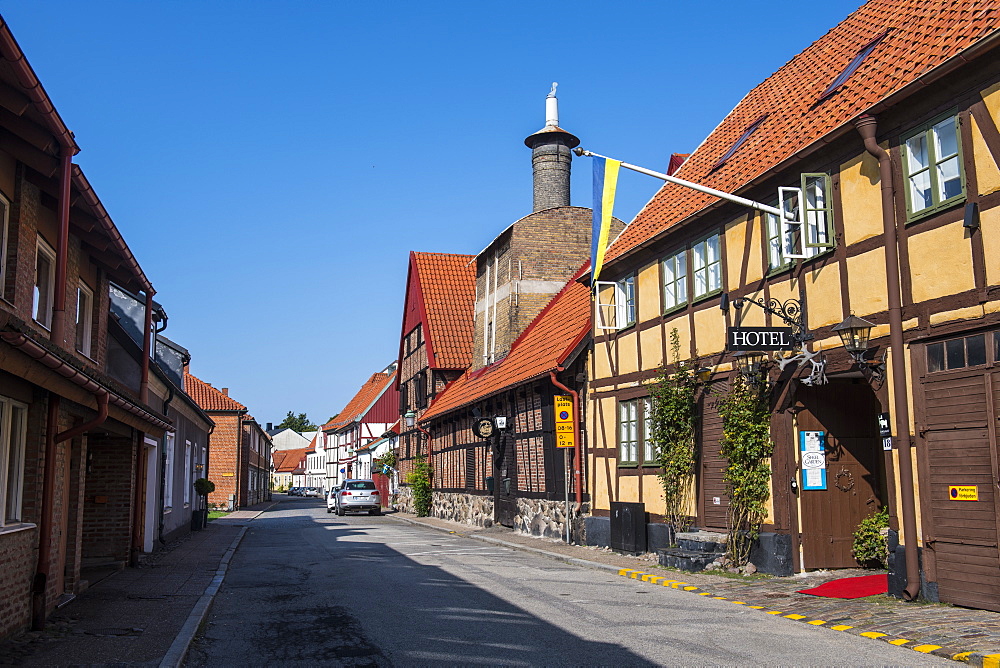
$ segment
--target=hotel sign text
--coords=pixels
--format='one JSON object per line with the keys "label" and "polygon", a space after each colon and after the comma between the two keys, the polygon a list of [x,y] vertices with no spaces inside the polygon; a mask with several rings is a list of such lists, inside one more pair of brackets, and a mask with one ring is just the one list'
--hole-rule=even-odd
{"label": "hotel sign text", "polygon": [[729,327],[727,331],[727,349],[731,351],[773,351],[792,350],[794,346],[791,328],[769,327]]}

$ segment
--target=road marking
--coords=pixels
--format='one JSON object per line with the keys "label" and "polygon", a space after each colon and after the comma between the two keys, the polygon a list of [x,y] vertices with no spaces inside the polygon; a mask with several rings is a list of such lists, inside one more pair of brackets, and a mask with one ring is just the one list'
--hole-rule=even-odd
{"label": "road marking", "polygon": [[792,614],[784,615],[784,617],[789,619],[796,620],[800,620],[805,619],[805,615],[793,614],[795,613]]}
{"label": "road marking", "polygon": [[863,637],[871,638],[875,639],[887,636],[888,634],[876,632],[864,632],[859,634]]}
{"label": "road marking", "polygon": [[841,631],[847,630],[855,628],[853,626],[845,625],[834,625],[836,626],[827,627],[833,630],[840,631]]}
{"label": "road marking", "polygon": [[822,620],[812,620],[805,623],[812,625],[818,626],[826,624],[826,621]]}
{"label": "road marking", "polygon": [[890,644],[900,646],[905,644],[911,642],[910,640],[906,639],[897,639],[888,641],[886,641]]}

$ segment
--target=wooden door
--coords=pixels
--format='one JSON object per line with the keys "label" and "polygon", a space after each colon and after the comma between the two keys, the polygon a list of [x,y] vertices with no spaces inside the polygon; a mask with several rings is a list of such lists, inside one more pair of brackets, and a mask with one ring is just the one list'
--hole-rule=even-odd
{"label": "wooden door", "polygon": [[515,440],[507,431],[499,431],[494,440],[493,454],[494,466],[494,520],[504,526],[513,527],[516,513],[516,497],[518,488]]}
{"label": "wooden door", "polygon": [[[698,440],[700,457],[698,482],[700,499],[699,508],[701,516],[698,523],[702,528],[726,531],[728,524],[728,498],[725,493],[724,470],[728,463],[719,455],[722,435],[722,419],[716,408],[717,394],[703,393],[699,400],[699,409]],[[724,388],[714,392],[725,392]]]}
{"label": "wooden door", "polygon": [[[930,515],[925,540],[933,553],[940,601],[1000,612],[1000,554],[998,550],[998,525],[1000,514],[997,495],[998,471],[997,457],[998,417],[1000,413],[1000,371],[981,368],[926,374],[922,377],[923,409],[917,420],[927,475],[926,484],[920,488]],[[950,492],[952,487],[975,488],[976,500],[965,500]]]}
{"label": "wooden door", "polygon": [[803,569],[858,567],[852,553],[853,533],[862,519],[882,508],[883,496],[880,488],[882,451],[877,422],[880,405],[869,385],[861,379],[832,380],[826,385],[815,387],[802,386],[798,388],[796,397],[801,409],[798,415],[798,431],[823,431],[825,435],[827,490],[800,490],[801,500],[800,528]]}

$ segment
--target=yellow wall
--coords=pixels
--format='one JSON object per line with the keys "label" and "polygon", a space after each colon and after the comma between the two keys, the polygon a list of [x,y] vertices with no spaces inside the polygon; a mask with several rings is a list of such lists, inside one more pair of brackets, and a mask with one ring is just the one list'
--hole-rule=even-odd
{"label": "yellow wall", "polygon": [[721,351],[725,345],[725,322],[723,314],[718,308],[707,308],[694,312],[694,318],[696,351],[699,356],[707,355]]}
{"label": "yellow wall", "polygon": [[[748,216],[743,216],[725,226],[727,280],[725,289],[729,291],[740,287],[740,275],[745,260],[747,265],[747,282],[753,282],[762,279],[762,266],[760,250],[760,235],[759,224],[755,219],[752,224],[748,223]],[[753,238],[749,257],[745,259],[744,254],[748,226]]]}
{"label": "yellow wall", "polygon": [[667,354],[670,355],[670,340],[672,329],[677,329],[680,346],[680,355],[682,359],[686,359],[690,357],[691,334],[690,329],[690,322],[687,314],[681,314],[667,321],[663,330],[667,339]]}
{"label": "yellow wall", "polygon": [[[638,371],[638,334],[634,328],[627,332],[619,335],[616,342],[617,344],[618,374],[628,374]],[[599,346],[603,344],[596,344]]]}
{"label": "yellow wall", "polygon": [[1000,261],[996,261],[1000,256],[1000,207],[982,210],[980,214],[980,231],[984,245],[985,255],[987,259],[986,266],[987,282],[990,286],[1000,284]]}
{"label": "yellow wall", "polygon": [[844,223],[845,243],[849,245],[882,234],[881,203],[878,162],[875,157],[864,152],[857,157],[841,166],[840,171],[840,190]]}
{"label": "yellow wall", "polygon": [[849,304],[851,311],[860,316],[884,311],[888,308],[884,251],[880,248],[857,256],[847,258],[849,293]]}
{"label": "yellow wall", "polygon": [[831,263],[825,267],[806,273],[805,277],[806,295],[806,300],[808,311],[808,325],[813,329],[841,322],[844,317],[841,299],[841,284],[838,263]]}
{"label": "yellow wall", "polygon": [[[640,347],[642,359],[642,366],[646,369],[653,369],[661,367],[664,363],[663,357],[662,334],[662,327],[655,327],[640,332]],[[682,354],[687,351],[682,349]]]}
{"label": "yellow wall", "polygon": [[637,283],[637,297],[638,301],[637,314],[638,322],[648,321],[659,316],[661,303],[659,269],[658,263],[653,263],[644,267],[638,272]]}
{"label": "yellow wall", "polygon": [[919,302],[962,292],[975,287],[971,256],[971,244],[960,221],[952,224],[911,236],[908,241],[913,300]]}

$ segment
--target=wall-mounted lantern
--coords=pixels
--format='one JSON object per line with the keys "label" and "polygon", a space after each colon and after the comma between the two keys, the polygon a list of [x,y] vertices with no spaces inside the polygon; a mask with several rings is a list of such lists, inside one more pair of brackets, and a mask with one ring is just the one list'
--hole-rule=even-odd
{"label": "wall-mounted lantern", "polygon": [[884,356],[882,361],[864,359],[870,348],[869,342],[871,331],[875,324],[852,314],[842,322],[832,328],[840,337],[846,351],[860,368],[870,382],[877,386],[882,386],[885,376]]}
{"label": "wall-mounted lantern", "polygon": [[759,351],[740,351],[733,354],[737,368],[744,379],[752,386],[757,386],[761,384],[766,384],[768,367],[766,353]]}
{"label": "wall-mounted lantern", "polygon": [[417,415],[415,411],[411,410],[406,412],[403,416],[405,422],[406,428],[414,428]]}

